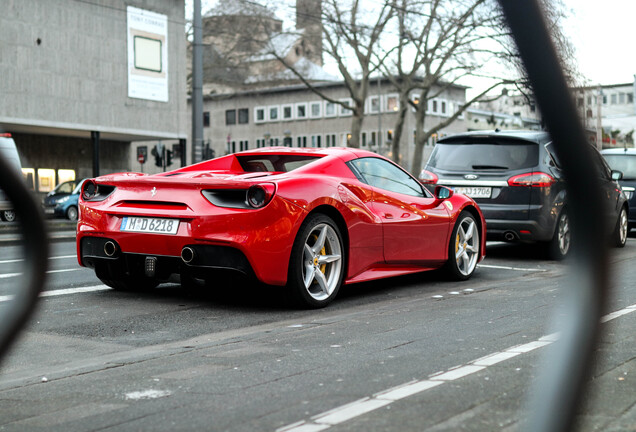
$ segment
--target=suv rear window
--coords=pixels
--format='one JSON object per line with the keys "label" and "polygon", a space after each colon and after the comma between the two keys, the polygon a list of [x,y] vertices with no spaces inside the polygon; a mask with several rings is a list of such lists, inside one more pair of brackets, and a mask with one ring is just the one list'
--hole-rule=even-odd
{"label": "suv rear window", "polygon": [[495,143],[438,143],[428,163],[431,167],[452,171],[491,170],[515,170],[535,167],[538,163],[538,143],[522,143],[507,144]]}

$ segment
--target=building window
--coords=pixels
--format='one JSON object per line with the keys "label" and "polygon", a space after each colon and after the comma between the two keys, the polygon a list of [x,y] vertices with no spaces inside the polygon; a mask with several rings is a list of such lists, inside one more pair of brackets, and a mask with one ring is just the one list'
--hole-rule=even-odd
{"label": "building window", "polygon": [[238,123],[241,124],[248,124],[249,122],[249,111],[247,108],[243,108],[238,110]]}
{"label": "building window", "polygon": [[203,112],[203,127],[210,127],[210,112]]}
{"label": "building window", "polygon": [[260,148],[265,147],[265,140],[263,139],[258,139],[257,138],[256,143],[257,148]]}
{"label": "building window", "polygon": [[297,147],[307,147],[307,137],[305,136],[301,136],[297,137]]}
{"label": "building window", "polygon": [[393,132],[392,130],[388,130],[387,133],[387,141],[388,143],[392,142],[393,136]]}
{"label": "building window", "polygon": [[249,141],[247,140],[243,140],[245,141],[239,141],[240,151],[247,150],[249,149]]}
{"label": "building window", "polygon": [[336,135],[334,134],[329,134],[325,136],[326,143],[326,147],[335,147],[336,145]]}
{"label": "building window", "polygon": [[438,102],[437,100],[433,100],[432,103],[432,111],[433,113],[437,113],[438,111]]}
{"label": "building window", "polygon": [[441,114],[445,115],[446,113],[446,101],[441,101]]}
{"label": "building window", "polygon": [[348,98],[344,99],[340,99],[339,101],[344,105],[340,105],[339,114],[341,116],[348,116],[352,115],[352,110],[345,107],[345,106],[352,107],[353,107],[353,103],[352,99]]}
{"label": "building window", "polygon": [[279,106],[271,106],[268,108],[269,116],[269,121],[278,121],[279,119]]}
{"label": "building window", "polygon": [[299,120],[306,119],[307,117],[307,104],[305,103],[300,103],[296,104],[296,119]]}
{"label": "building window", "polygon": [[370,113],[376,113],[376,114],[380,112],[380,97],[378,96],[370,96],[368,99],[367,108],[367,112]]}
{"label": "building window", "polygon": [[336,116],[336,106],[333,102],[325,101],[325,117],[332,117]]}
{"label": "building window", "polygon": [[361,147],[366,147],[367,145],[367,134],[366,132],[362,132],[361,135]]}
{"label": "building window", "polygon": [[587,96],[587,103],[588,107],[590,105],[592,105],[592,98],[591,96]]}
{"label": "building window", "polygon": [[266,111],[264,107],[255,107],[254,109],[254,113],[255,123],[262,123],[266,121]]}
{"label": "building window", "polygon": [[291,105],[283,105],[282,108],[282,112],[283,120],[292,120],[293,118],[293,106]]}
{"label": "building window", "polygon": [[621,104],[625,104],[625,101],[626,97],[625,99],[626,94],[624,93],[620,93],[619,96],[619,103]]}
{"label": "building window", "polygon": [[320,102],[312,102],[310,105],[310,117],[313,118],[320,118],[322,115],[322,103]]}
{"label": "building window", "polygon": [[319,135],[314,135],[312,136],[311,137],[311,147],[317,148],[315,147],[321,147],[321,136]]}
{"label": "building window", "polygon": [[606,105],[607,103],[607,95],[603,95],[603,104]]}
{"label": "building window", "polygon": [[627,103],[633,103],[633,94],[631,93],[627,93]]}
{"label": "building window", "polygon": [[232,125],[236,124],[236,110],[226,110],[225,113],[225,124],[228,125]]}
{"label": "building window", "polygon": [[617,96],[616,94],[612,94],[611,97],[611,104],[614,105],[617,103]]}
{"label": "building window", "polygon": [[292,137],[288,136],[287,136],[283,138],[283,146],[288,147],[292,147]]}
{"label": "building window", "polygon": [[370,147],[375,146],[377,142],[376,140],[377,138],[377,134],[376,132],[372,132],[371,134]]}
{"label": "building window", "polygon": [[387,95],[386,98],[386,111],[389,112],[397,112],[399,109],[399,100],[398,95]]}

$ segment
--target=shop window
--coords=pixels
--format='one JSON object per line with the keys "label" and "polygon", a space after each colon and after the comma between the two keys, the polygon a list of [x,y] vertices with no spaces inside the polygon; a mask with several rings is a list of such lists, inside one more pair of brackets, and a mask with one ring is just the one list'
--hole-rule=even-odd
{"label": "shop window", "polygon": [[55,170],[51,169],[38,169],[37,173],[38,175],[38,192],[49,192],[54,189],[55,183]]}

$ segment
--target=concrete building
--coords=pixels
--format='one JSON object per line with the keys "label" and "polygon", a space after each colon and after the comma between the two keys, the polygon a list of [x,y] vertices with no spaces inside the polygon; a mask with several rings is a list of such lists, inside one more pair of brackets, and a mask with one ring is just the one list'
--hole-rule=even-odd
{"label": "concrete building", "polygon": [[[322,99],[303,85],[257,89],[226,94],[204,95],[204,140],[217,156],[260,147],[280,145],[298,147],[315,147],[346,146],[350,138],[351,111]],[[366,114],[360,139],[361,147],[389,156],[390,147],[399,99],[395,90],[388,80],[383,80],[379,87],[375,81],[366,102]],[[429,100],[426,127],[430,128],[451,115],[460,106],[465,103],[465,86],[452,86],[436,99]],[[411,161],[414,149],[415,115],[411,110],[406,118],[401,147],[402,161]],[[351,103],[344,85],[340,82],[316,85],[330,98]],[[461,117],[442,131],[439,136],[466,131],[465,117]],[[431,138],[424,155],[425,161],[428,157],[438,136]]]}
{"label": "concrete building", "polygon": [[186,50],[184,8],[184,0],[102,0],[98,2],[22,0],[3,2],[0,20],[0,129],[13,135],[20,154],[25,175],[36,192],[47,192],[61,181],[118,171],[140,170],[130,143],[145,140],[161,140],[167,143],[176,143],[186,139],[189,123],[187,118],[185,54]]}

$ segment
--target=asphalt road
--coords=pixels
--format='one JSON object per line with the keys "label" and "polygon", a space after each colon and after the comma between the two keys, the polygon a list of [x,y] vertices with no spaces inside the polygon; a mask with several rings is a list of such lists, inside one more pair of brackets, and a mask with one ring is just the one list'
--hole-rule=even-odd
{"label": "asphalt road", "polygon": [[[226,280],[206,291],[185,291],[177,284],[166,284],[148,293],[122,293],[105,288],[90,270],[78,267],[72,241],[52,244],[48,283],[34,319],[0,369],[0,430],[95,431],[352,431],[471,431],[518,430],[526,417],[526,400],[534,378],[545,365],[541,360],[555,340],[552,315],[568,265],[545,260],[538,248],[499,244],[489,245],[487,257],[471,280],[461,283],[447,282],[436,272],[344,287],[333,304],[318,312],[289,309],[279,289]],[[636,238],[630,237],[624,249],[612,251],[614,293],[610,303],[605,331],[589,396],[580,409],[581,430],[634,431],[636,416],[634,333],[636,304],[635,270]],[[0,309],[10,304],[7,299],[21,271],[19,247],[3,245],[0,250]]]}

